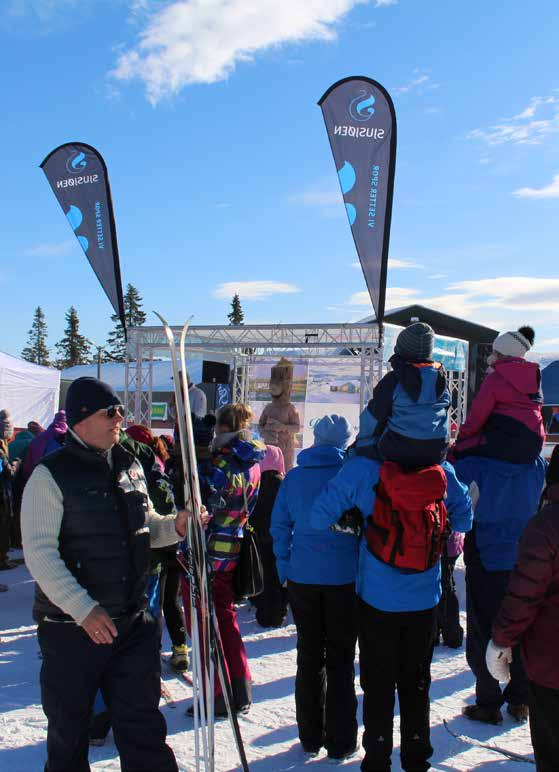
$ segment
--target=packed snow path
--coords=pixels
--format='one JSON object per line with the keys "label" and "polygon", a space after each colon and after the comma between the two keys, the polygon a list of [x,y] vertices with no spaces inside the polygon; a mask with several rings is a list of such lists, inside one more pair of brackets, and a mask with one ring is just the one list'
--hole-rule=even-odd
{"label": "packed snow path", "polygon": [[[34,627],[30,617],[33,589],[33,583],[24,567],[0,573],[0,581],[11,586],[9,592],[0,594],[0,762],[0,769],[12,772],[30,772],[42,770],[45,758],[46,722],[40,703],[39,680],[40,661]],[[283,628],[264,631],[257,625],[251,608],[247,604],[238,611],[254,679],[254,705],[248,716],[239,718],[252,772],[276,772],[305,769],[310,772],[331,769],[324,752],[316,759],[305,762],[297,738],[293,692],[296,663],[295,629],[290,620]],[[481,769],[485,772],[521,772],[536,769],[533,765],[511,761],[489,750],[470,747],[450,736],[442,724],[444,718],[454,732],[490,742],[529,758],[532,754],[528,727],[515,725],[507,715],[501,727],[491,727],[472,723],[459,716],[462,706],[473,699],[473,678],[467,666],[463,650],[455,651],[441,647],[436,649],[433,670],[431,725],[434,754],[432,762],[436,771]],[[174,750],[181,771],[193,769],[194,740],[191,720],[183,714],[190,701],[190,689],[184,682],[165,673],[165,680],[176,701],[176,708],[161,705],[168,724],[168,741]],[[216,770],[227,772],[238,769],[233,739],[227,722],[218,722],[216,732]],[[90,749],[91,768],[98,771],[121,769],[111,733],[104,747]],[[344,769],[359,770],[362,749],[357,756],[343,765]],[[399,753],[396,746],[393,758],[393,772],[400,772]],[[463,589],[462,571],[457,569],[457,580]],[[395,743],[398,744],[398,716],[395,720]],[[170,650],[167,639],[163,648]]]}

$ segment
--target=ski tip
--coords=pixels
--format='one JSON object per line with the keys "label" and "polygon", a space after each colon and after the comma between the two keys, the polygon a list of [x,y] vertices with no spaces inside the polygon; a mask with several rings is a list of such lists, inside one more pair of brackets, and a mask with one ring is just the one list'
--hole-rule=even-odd
{"label": "ski tip", "polygon": [[169,325],[165,318],[160,314],[156,311],[153,311],[153,313],[157,316],[164,326],[169,326]]}

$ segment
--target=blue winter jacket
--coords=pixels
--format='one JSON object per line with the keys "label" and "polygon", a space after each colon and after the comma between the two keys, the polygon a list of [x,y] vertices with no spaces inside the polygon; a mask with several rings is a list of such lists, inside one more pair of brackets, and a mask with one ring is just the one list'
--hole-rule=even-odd
{"label": "blue winter jacket", "polygon": [[495,459],[473,456],[468,456],[457,461],[455,465],[457,475],[462,482],[469,486],[475,481],[479,490],[479,498],[475,507],[474,519],[475,543],[483,567],[488,571],[511,571],[516,561],[519,540],[528,520],[536,514],[543,486],[547,464],[540,455],[532,464],[515,464]]}
{"label": "blue winter jacket", "polygon": [[[354,447],[357,454],[405,463],[414,458],[419,466],[439,462],[446,454],[448,438],[448,414],[450,399],[444,370],[439,363],[408,363],[396,355],[390,359],[393,369],[383,377],[374,390],[373,396],[360,418],[360,430]],[[365,449],[377,447],[381,452],[361,452]],[[425,451],[429,456],[424,458]]]}
{"label": "blue winter jacket", "polygon": [[310,524],[310,514],[313,503],[329,480],[335,476],[342,467],[344,452],[332,446],[317,445],[300,452],[297,459],[298,465],[288,473],[281,485],[274,504],[270,529],[279,577],[282,584],[286,578],[296,583],[335,585],[347,584],[355,581],[358,558],[358,539],[354,535],[326,530],[319,534]]}
{"label": "blue winter jacket", "polygon": [[[392,612],[425,610],[436,606],[441,596],[441,575],[440,562],[431,569],[418,573],[392,567],[375,558],[368,549],[366,541],[362,538],[361,543],[356,590],[359,596],[368,604],[380,610]],[[326,486],[314,505],[311,514],[311,525],[318,529],[325,529],[336,523],[344,512],[355,507],[360,510],[365,520],[373,512],[375,499],[375,487],[379,479],[381,463],[364,457],[355,457],[348,461],[336,476]],[[452,529],[459,532],[468,532],[472,524],[471,502],[466,486],[459,483],[452,466],[445,461],[442,465],[447,479],[447,493],[446,502]]]}

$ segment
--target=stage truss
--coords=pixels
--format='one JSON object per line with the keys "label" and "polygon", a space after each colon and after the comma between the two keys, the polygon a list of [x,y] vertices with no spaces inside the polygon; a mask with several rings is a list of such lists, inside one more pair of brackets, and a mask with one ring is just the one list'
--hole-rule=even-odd
{"label": "stage truss", "polygon": [[[377,325],[368,323],[347,324],[206,326],[191,326],[186,339],[187,362],[189,353],[202,353],[209,356],[213,353],[227,354],[230,359],[233,401],[248,401],[248,366],[259,358],[272,356],[301,357],[350,356],[360,358],[361,376],[360,405],[361,410],[369,402],[374,387],[383,375],[383,352]],[[128,336],[124,401],[127,415],[133,413],[135,422],[151,426],[153,359],[169,359],[169,351],[163,326],[143,326],[128,329]],[[465,415],[467,387],[467,372],[450,371],[449,378],[452,401],[450,420],[452,427],[459,427]],[[178,346],[181,328],[175,325],[172,329]]]}

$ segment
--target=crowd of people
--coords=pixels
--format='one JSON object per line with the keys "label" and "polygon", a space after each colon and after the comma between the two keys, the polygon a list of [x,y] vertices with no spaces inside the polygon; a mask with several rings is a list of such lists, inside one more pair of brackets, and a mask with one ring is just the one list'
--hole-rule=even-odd
{"label": "crowd of people", "polygon": [[[524,358],[535,341],[531,327],[503,333],[495,340],[487,374],[453,446],[449,447],[449,393],[445,370],[434,358],[434,330],[417,321],[399,333],[390,367],[361,416],[356,440],[348,420],[332,413],[314,424],[314,445],[298,453],[297,465],[286,474],[281,450],[258,439],[250,406],[232,403],[209,417],[198,399],[192,418],[204,515],[207,557],[220,636],[236,712],[249,712],[252,701],[252,677],[236,614],[235,575],[248,522],[257,534],[263,571],[263,591],[252,600],[258,623],[265,628],[282,625],[290,605],[297,632],[296,719],[303,753],[312,758],[324,747],[332,762],[343,762],[357,752],[358,727],[354,664],[358,642],[363,706],[363,772],[391,769],[395,696],[399,697],[402,768],[408,772],[428,770],[432,753],[429,692],[434,645],[461,648],[464,636],[452,572],[463,550],[466,570],[467,661],[476,679],[475,703],[463,708],[466,719],[500,725],[503,705],[515,722],[529,721],[538,772],[559,770],[559,670],[556,650],[559,616],[559,449],[547,465],[541,454],[544,438],[540,367]],[[12,568],[8,549],[23,546],[25,562],[36,582],[33,612],[42,656],[41,696],[48,723],[46,771],[88,770],[88,742],[101,742],[112,726],[123,770],[178,770],[159,708],[163,619],[172,642],[171,666],[181,671],[189,668],[188,642],[191,637],[190,588],[175,556],[192,514],[185,507],[179,437],[155,436],[145,425],[122,428],[124,411],[114,390],[95,378],[79,378],[69,388],[65,407],[45,431],[34,422],[14,437],[9,413],[0,410],[0,570]],[[219,680],[215,681],[215,716],[228,715]]]}

